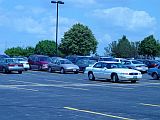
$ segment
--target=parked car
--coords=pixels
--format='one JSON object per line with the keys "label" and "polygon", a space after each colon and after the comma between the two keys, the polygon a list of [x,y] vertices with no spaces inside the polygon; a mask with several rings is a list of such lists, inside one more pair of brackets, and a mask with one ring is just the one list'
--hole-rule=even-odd
{"label": "parked car", "polygon": [[128,59],[122,58],[114,58],[116,62],[122,63]]}
{"label": "parked car", "polygon": [[29,56],[28,60],[30,67],[30,69],[45,70],[49,69],[48,68],[48,63],[52,62],[51,61],[51,58],[49,56],[41,55],[33,55]]}
{"label": "parked car", "polygon": [[93,64],[98,61],[95,60],[83,59],[78,60],[75,64],[78,65],[79,69],[79,71],[82,71],[84,73],[86,67],[88,67],[88,66]]}
{"label": "parked car", "polygon": [[131,81],[133,83],[137,82],[136,81],[141,79],[142,77],[142,76],[141,72],[137,71],[138,70],[129,69],[123,66],[121,63],[117,62],[109,61],[111,62],[105,61],[101,61],[97,62],[93,65],[89,67],[87,67],[85,72],[88,76],[89,80],[102,79],[102,78],[104,79],[108,79],[112,81],[112,82],[127,81]]}
{"label": "parked car", "polygon": [[153,68],[159,65],[159,62],[155,60],[149,60],[147,59],[142,62],[148,66],[148,68]]}
{"label": "parked car", "polygon": [[79,60],[85,59],[90,60],[94,60],[98,61],[99,57],[95,56],[82,56],[72,55],[70,56],[66,56],[66,59],[70,60],[72,63],[77,64],[75,63]]}
{"label": "parked car", "polygon": [[143,73],[146,73],[148,69],[148,67],[146,65],[139,61],[135,60],[125,60],[127,61],[123,61],[123,65],[129,68],[130,69],[134,69],[139,71]]}
{"label": "parked car", "polygon": [[57,58],[53,58],[55,59],[51,58],[53,59],[51,63],[48,64],[48,70],[49,72],[58,71],[62,74],[66,73],[67,72],[73,72],[77,74],[79,71],[79,67],[78,66],[74,64],[70,61],[67,59],[62,58],[58,57]]}
{"label": "parked car", "polygon": [[11,73],[13,71],[17,71],[20,75],[24,69],[23,64],[19,63],[18,61],[13,58],[3,58],[5,59],[1,59],[0,62],[0,71],[4,73]]}
{"label": "parked car", "polygon": [[150,68],[148,70],[148,74],[154,78],[152,79],[158,80],[160,77],[160,65],[156,66],[158,67]]}
{"label": "parked car", "polygon": [[30,69],[30,67],[27,59],[25,58],[20,57],[16,58],[13,58],[18,61],[20,62],[18,63],[22,63],[25,70],[26,71]]}
{"label": "parked car", "polygon": [[0,58],[11,58],[7,55],[2,54],[1,53]]}
{"label": "parked car", "polygon": [[100,57],[98,61],[113,61],[117,62],[119,60],[117,60],[112,57]]}

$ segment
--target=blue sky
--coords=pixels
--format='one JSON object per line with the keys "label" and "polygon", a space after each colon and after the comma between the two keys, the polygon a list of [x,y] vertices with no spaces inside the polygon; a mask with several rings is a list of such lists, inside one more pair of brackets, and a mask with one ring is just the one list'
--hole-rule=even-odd
{"label": "blue sky", "polygon": [[[59,43],[65,32],[69,30],[74,24],[79,23],[83,24],[89,27],[92,31],[99,43],[97,51],[98,54],[103,55],[105,51],[104,52],[104,48],[113,41],[117,40],[125,34],[130,41],[138,41],[143,40],[143,38],[153,34],[158,41],[160,37],[160,16],[158,12],[159,10],[160,0],[63,0],[64,5],[59,5],[59,26],[58,43]],[[56,4],[50,4],[51,0],[0,0],[0,36],[1,40],[0,49],[0,53],[2,54],[6,48],[14,47],[21,46],[19,47],[35,46],[38,42],[38,41],[46,39],[51,40],[55,40],[55,34],[56,12]]]}

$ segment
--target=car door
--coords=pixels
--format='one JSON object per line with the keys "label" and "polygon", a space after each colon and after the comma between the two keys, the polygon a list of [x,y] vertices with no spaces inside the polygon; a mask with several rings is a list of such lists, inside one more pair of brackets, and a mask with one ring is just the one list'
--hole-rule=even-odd
{"label": "car door", "polygon": [[60,66],[58,64],[58,60],[56,59],[55,58],[52,64],[52,69],[55,71],[59,71],[60,70],[58,66]]}
{"label": "car door", "polygon": [[157,70],[156,68],[158,76],[160,77],[160,67],[159,65]]}
{"label": "car door", "polygon": [[2,63],[3,63],[1,58],[0,60],[0,70],[1,72],[3,67]]}
{"label": "car door", "polygon": [[111,67],[110,64],[106,63],[102,63],[101,76],[102,78],[109,79],[111,75],[111,70],[109,68]]}
{"label": "car door", "polygon": [[102,69],[102,64],[103,63],[99,62],[97,63],[93,66],[93,70],[92,70],[95,77],[98,78],[103,78],[104,74],[103,76],[103,69],[102,71],[103,67]]}

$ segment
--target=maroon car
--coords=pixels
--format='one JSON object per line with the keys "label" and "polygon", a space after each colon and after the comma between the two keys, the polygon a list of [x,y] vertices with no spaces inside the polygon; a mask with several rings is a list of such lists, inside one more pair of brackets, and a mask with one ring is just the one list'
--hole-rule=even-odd
{"label": "maroon car", "polygon": [[51,61],[50,57],[49,56],[41,55],[31,55],[30,57],[29,55],[28,62],[30,66],[30,69],[43,70],[47,70],[48,68],[48,63],[52,62]]}

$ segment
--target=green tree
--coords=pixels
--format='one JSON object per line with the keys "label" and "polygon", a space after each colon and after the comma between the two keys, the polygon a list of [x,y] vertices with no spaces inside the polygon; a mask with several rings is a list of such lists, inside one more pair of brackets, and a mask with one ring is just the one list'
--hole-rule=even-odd
{"label": "green tree", "polygon": [[131,56],[131,51],[130,53],[131,49],[131,45],[129,41],[126,37],[127,36],[124,36],[120,39],[119,40],[117,46],[118,49],[117,54],[118,57],[126,58]]}
{"label": "green tree", "polygon": [[105,48],[106,55],[108,52],[111,56],[123,58],[134,57],[134,58],[138,56],[138,47],[139,43],[137,42],[129,42],[129,41],[125,35],[123,35],[123,37],[117,41],[114,41]]}
{"label": "green tree", "polygon": [[104,48],[105,50],[105,54],[106,56],[110,56],[117,57],[118,48],[117,45],[117,41],[114,41],[107,46],[109,47]]}
{"label": "green tree", "polygon": [[159,50],[159,44],[157,40],[155,39],[153,35],[151,35],[149,36],[145,38],[143,38],[145,39],[141,41],[139,45],[139,49],[137,50],[139,50],[139,54],[145,56],[150,57],[154,57],[158,55],[159,53],[160,48]]}
{"label": "green tree", "polygon": [[7,48],[9,49],[5,50],[5,54],[6,54],[12,57],[15,56],[25,56],[26,52],[24,51],[26,50],[20,47],[14,47],[12,48]]}
{"label": "green tree", "polygon": [[35,52],[35,48],[30,46],[28,47],[26,47],[25,50],[25,56],[27,56],[27,57],[34,54]]}
{"label": "green tree", "polygon": [[94,36],[92,32],[88,27],[83,25],[79,23],[74,25],[73,25],[71,29],[65,33],[63,38],[61,40],[61,44],[60,42],[59,48],[62,53],[66,55],[74,55],[72,54],[81,55],[90,55],[90,53],[93,53],[93,55],[96,51],[98,42],[97,41]]}
{"label": "green tree", "polygon": [[56,43],[54,41],[48,40],[43,40],[41,41],[36,45],[35,50],[35,54],[47,55],[52,56],[50,55],[55,55],[56,53]]}

